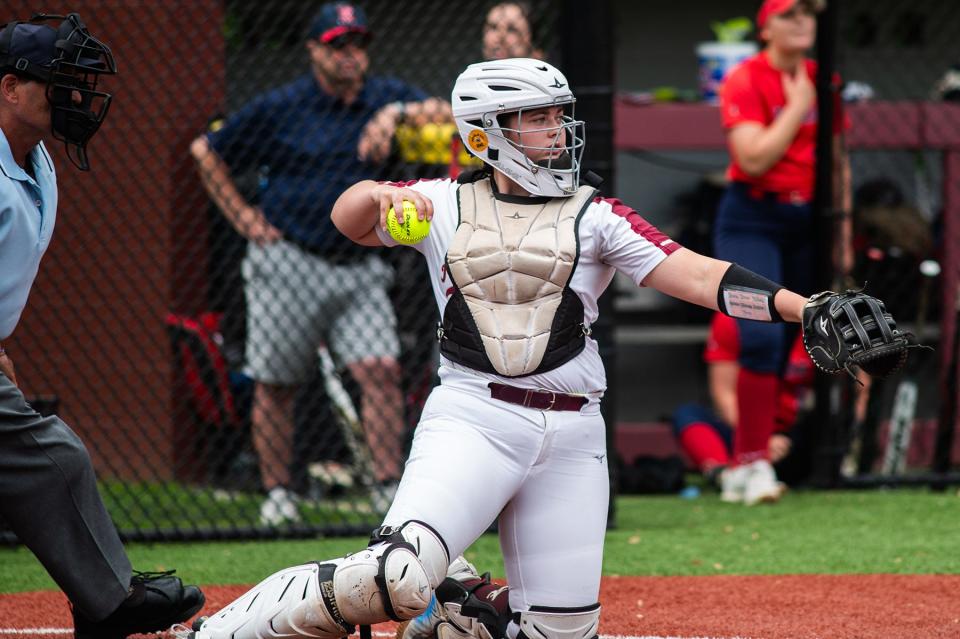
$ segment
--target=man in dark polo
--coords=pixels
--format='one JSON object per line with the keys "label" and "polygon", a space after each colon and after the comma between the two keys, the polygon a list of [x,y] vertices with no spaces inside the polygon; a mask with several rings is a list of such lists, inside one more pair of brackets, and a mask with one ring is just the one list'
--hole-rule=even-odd
{"label": "man in dark polo", "polygon": [[[391,266],[341,237],[330,220],[331,207],[340,193],[355,181],[380,177],[396,126],[406,117],[442,116],[450,107],[393,78],[368,77],[370,32],[363,10],[348,3],[325,3],[311,23],[305,42],[311,70],[292,82],[257,97],[227,119],[222,127],[197,139],[190,145],[206,190],[231,225],[250,242],[243,267],[248,316],[245,372],[256,380],[251,429],[267,497],[261,508],[261,521],[269,526],[300,519],[295,496],[290,487],[294,428],[293,414],[297,390],[316,371],[318,346],[325,344],[358,382],[362,396],[361,414],[381,490],[377,496],[391,498],[402,468],[404,423],[395,315],[386,291],[394,279]],[[238,190],[233,176],[256,170],[260,186],[258,207],[247,201]]]}

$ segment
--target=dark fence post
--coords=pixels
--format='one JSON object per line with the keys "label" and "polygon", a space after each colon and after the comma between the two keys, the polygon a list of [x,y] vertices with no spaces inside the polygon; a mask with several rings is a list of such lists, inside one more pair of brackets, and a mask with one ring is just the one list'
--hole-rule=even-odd
{"label": "dark fence post", "polygon": [[[837,45],[839,1],[830,2],[818,18],[817,35],[817,52],[818,70],[816,79],[818,119],[816,158],[816,187],[814,203],[814,226],[817,240],[817,262],[816,285],[818,289],[837,289],[843,284],[833,259],[835,242],[840,240],[835,235],[836,221],[843,212],[834,204],[840,193],[835,193],[834,128],[836,88],[832,79],[837,71]],[[816,404],[814,426],[815,453],[811,478],[814,484],[820,486],[835,486],[839,478],[840,461],[845,451],[848,412],[845,399],[846,379],[818,374],[815,383]]]}
{"label": "dark fence post", "polygon": [[[610,195],[614,187],[613,136],[613,9],[610,0],[600,0],[591,4],[589,10],[584,10],[583,4],[575,0],[563,0],[559,24],[560,68],[565,74],[577,99],[576,116],[586,122],[587,142],[584,158],[584,170],[591,170],[603,179],[602,191]],[[612,289],[599,299],[599,319],[593,326],[593,336],[598,342],[607,377],[607,389],[602,406],[607,432],[608,461],[611,477],[611,498],[607,525],[613,525],[615,516],[614,497],[616,493],[615,478],[617,474],[614,438],[616,423],[616,350],[613,342],[615,321]]]}

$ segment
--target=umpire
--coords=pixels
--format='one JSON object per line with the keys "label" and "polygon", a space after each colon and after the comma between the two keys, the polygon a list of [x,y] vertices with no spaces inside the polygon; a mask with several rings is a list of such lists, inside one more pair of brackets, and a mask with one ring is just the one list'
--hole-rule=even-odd
{"label": "umpire", "polygon": [[[135,573],[97,490],[95,474],[87,450],[74,432],[56,416],[42,417],[27,402],[17,384],[13,362],[0,343],[0,516],[9,523],[19,539],[32,550],[72,603],[76,639],[122,639],[133,633],[157,631],[193,616],[202,606],[205,598],[196,586],[187,586],[169,573]],[[29,22],[13,22],[0,27],[0,273],[0,342],[11,335],[18,322],[55,226],[58,195],[55,168],[42,139],[51,135],[66,144],[69,159],[82,170],[90,169],[85,147],[106,116],[111,96],[95,89],[100,76],[117,73],[111,50],[89,33],[77,14],[39,17]],[[42,23],[51,19],[61,21],[57,29]]]}

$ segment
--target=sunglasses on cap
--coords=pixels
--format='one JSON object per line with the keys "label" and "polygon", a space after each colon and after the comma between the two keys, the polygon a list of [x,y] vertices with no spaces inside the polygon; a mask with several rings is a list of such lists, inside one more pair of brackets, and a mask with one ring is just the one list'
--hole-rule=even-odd
{"label": "sunglasses on cap", "polygon": [[371,39],[369,33],[349,32],[336,36],[324,44],[335,50],[342,50],[348,47],[353,47],[361,49],[365,49],[369,44]]}

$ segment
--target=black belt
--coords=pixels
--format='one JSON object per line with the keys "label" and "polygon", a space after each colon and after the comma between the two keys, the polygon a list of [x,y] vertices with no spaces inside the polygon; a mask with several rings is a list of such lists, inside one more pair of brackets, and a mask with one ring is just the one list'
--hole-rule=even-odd
{"label": "black belt", "polygon": [[341,252],[337,253],[332,253],[328,251],[314,247],[297,240],[285,237],[284,240],[307,253],[320,258],[332,264],[341,265],[348,265],[361,263],[369,257],[368,253],[363,253],[350,251],[345,253]]}
{"label": "black belt", "polygon": [[588,398],[581,395],[572,395],[547,391],[539,391],[514,387],[497,383],[492,382],[488,383],[491,393],[491,397],[506,402],[541,410],[578,411],[587,403]]}

